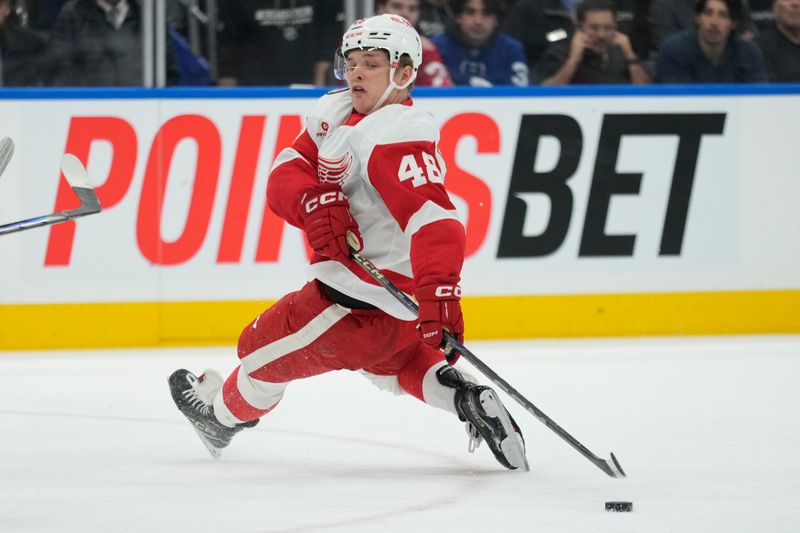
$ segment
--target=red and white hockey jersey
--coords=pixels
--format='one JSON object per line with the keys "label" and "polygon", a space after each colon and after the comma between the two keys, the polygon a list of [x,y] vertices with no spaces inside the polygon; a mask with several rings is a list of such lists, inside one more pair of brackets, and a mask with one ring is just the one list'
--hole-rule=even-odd
{"label": "red and white hockey jersey", "polygon": [[[387,105],[365,116],[353,111],[349,90],[341,90],[322,97],[306,118],[305,128],[291,146],[280,153],[273,164],[268,183],[268,203],[273,211],[293,225],[303,229],[302,196],[322,183],[338,183],[349,199],[351,213],[358,224],[364,244],[362,255],[376,265],[394,283],[408,294],[413,294],[414,288],[432,284],[459,282],[464,253],[465,230],[443,185],[446,168],[438,149],[439,132],[429,115],[415,108],[410,98],[403,104]],[[414,316],[355,263],[342,264],[317,255],[311,261],[310,276],[352,297],[371,304],[400,319],[415,320]]]}

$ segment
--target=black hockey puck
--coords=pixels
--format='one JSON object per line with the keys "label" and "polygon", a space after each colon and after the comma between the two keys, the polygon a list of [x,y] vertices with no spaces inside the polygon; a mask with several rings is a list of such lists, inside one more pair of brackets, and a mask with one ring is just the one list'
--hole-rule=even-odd
{"label": "black hockey puck", "polygon": [[605,510],[612,512],[631,512],[633,507],[632,502],[622,501],[610,501],[605,503]]}

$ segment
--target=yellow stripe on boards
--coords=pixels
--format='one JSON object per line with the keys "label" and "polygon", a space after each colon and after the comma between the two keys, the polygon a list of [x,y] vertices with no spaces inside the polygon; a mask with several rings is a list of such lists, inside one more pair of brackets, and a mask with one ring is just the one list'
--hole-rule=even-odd
{"label": "yellow stripe on boards", "polygon": [[[468,339],[503,339],[746,334],[777,334],[800,333],[800,290],[767,291],[523,296],[472,297],[463,301]],[[236,301],[207,302],[52,304],[0,305],[0,350],[97,348],[216,345],[234,344],[243,328],[274,302]]]}
{"label": "yellow stripe on boards", "polygon": [[800,290],[780,291],[705,292],[677,293],[570,295],[502,297],[486,297],[465,299],[463,307],[466,321],[467,337],[475,339],[514,338],[559,338],[649,336],[751,334],[777,334],[800,333]]}
{"label": "yellow stripe on boards", "polygon": [[235,343],[241,330],[258,314],[274,302],[222,301],[218,302],[173,302],[57,304],[0,305],[0,350],[95,348],[219,345]]}

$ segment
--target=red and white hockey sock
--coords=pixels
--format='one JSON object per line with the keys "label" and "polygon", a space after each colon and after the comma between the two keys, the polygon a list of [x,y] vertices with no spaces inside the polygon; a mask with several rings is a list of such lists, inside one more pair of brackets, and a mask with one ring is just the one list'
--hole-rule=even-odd
{"label": "red and white hockey sock", "polygon": [[217,418],[222,424],[232,427],[239,424],[257,419],[271,411],[279,402],[283,396],[287,383],[271,383],[254,379],[247,374],[241,367],[237,367],[227,379],[222,387],[221,393],[214,398],[214,411]]}

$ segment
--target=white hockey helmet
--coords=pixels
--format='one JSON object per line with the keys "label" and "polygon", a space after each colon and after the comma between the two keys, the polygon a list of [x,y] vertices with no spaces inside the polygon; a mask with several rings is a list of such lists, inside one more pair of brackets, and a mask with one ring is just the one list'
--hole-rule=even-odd
{"label": "white hockey helmet", "polygon": [[[408,87],[415,79],[419,68],[422,62],[422,45],[419,35],[412,24],[401,16],[393,14],[384,14],[362,19],[356,20],[343,35],[342,44],[336,55],[335,74],[338,79],[345,80],[346,62],[346,57],[349,51],[360,49],[368,50],[379,49],[385,50],[389,54],[390,70],[390,86],[400,89]],[[394,75],[399,63],[400,57],[406,53],[412,61],[413,72],[409,81],[402,86],[397,86],[394,82]]]}

